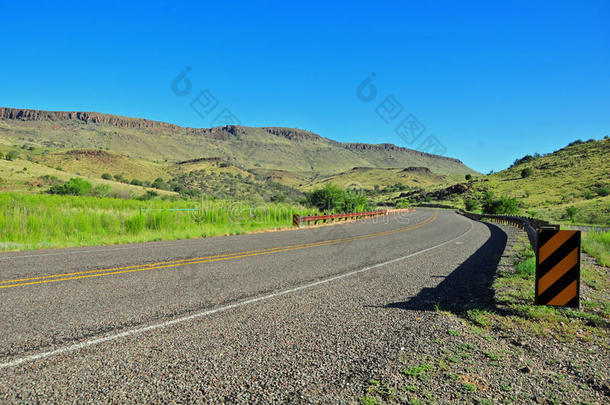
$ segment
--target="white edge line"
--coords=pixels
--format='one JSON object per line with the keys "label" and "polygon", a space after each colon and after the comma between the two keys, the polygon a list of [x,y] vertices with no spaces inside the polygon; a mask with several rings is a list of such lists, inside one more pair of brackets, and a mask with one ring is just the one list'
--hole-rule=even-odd
{"label": "white edge line", "polygon": [[163,328],[232,309],[289,294],[341,279],[404,260],[448,244],[468,234],[473,228],[472,222],[470,222],[470,228],[462,234],[450,240],[434,246],[394,259],[328,278],[297,287],[254,298],[217,308],[193,314],[168,321],[126,331],[108,336],[94,339],[61,348],[24,357],[5,363],[0,363],[0,370],[11,367],[17,366],[21,364],[71,352],[88,347],[149,331]]}

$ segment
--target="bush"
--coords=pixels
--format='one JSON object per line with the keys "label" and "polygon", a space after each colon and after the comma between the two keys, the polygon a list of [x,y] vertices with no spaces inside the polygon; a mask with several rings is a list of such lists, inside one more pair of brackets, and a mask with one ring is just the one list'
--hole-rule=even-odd
{"label": "bush", "polygon": [[574,206],[570,206],[566,208],[566,214],[568,218],[569,218],[571,222],[575,222],[575,217],[578,211],[578,208]]}
{"label": "bush", "polygon": [[515,215],[519,213],[517,200],[514,198],[503,197],[497,198],[494,197],[493,193],[487,192],[484,197],[482,208],[485,214],[508,215]]}
{"label": "bush", "polygon": [[466,174],[465,176],[465,180],[469,181],[472,180],[472,175],[470,174]]}
{"label": "bush", "polygon": [[521,177],[524,178],[529,177],[534,173],[533,168],[529,167],[525,168],[521,171]]}
{"label": "bush", "polygon": [[273,202],[277,202],[282,203],[286,201],[286,197],[284,193],[280,192],[278,192],[270,197],[270,201]]}
{"label": "bush", "polygon": [[468,211],[474,211],[478,209],[479,209],[479,203],[476,199],[470,198],[464,200],[465,208]]}
{"label": "bush", "polygon": [[409,200],[410,199],[405,198],[401,200],[396,204],[396,208],[409,208],[411,204]]}
{"label": "bush", "polygon": [[16,159],[18,155],[15,151],[10,151],[6,153],[4,157],[7,161],[12,161]]}
{"label": "bush", "polygon": [[357,191],[345,190],[331,183],[327,183],[323,188],[316,189],[307,195],[307,201],[309,205],[316,207],[321,211],[336,212],[356,212],[369,210],[370,206],[365,195]]}
{"label": "bush", "polygon": [[110,195],[111,188],[109,185],[105,184],[99,184],[101,185],[97,185],[91,192],[92,197],[93,196],[100,197],[106,197]]}
{"label": "bush", "polygon": [[80,196],[88,194],[92,188],[92,184],[80,178],[72,178],[66,183],[62,185],[53,186],[49,189],[49,193],[53,194],[66,195],[71,195]]}
{"label": "bush", "polygon": [[103,173],[101,176],[102,179],[108,180],[112,180],[113,178],[113,176],[111,174],[107,173]]}
{"label": "bush", "polygon": [[132,185],[138,186],[142,186],[143,185],[142,181],[141,181],[137,179],[131,179],[133,180],[129,183]]}
{"label": "bush", "polygon": [[162,190],[169,190],[171,189],[170,185],[164,182],[162,178],[157,178],[151,185],[151,187],[156,188]]}
{"label": "bush", "polygon": [[150,200],[158,196],[158,193],[152,190],[147,190],[146,193],[136,198],[139,200],[144,201]]}
{"label": "bush", "polygon": [[597,194],[600,196],[606,196],[610,195],[610,188],[609,186],[605,186],[603,187],[602,187],[597,190]]}
{"label": "bush", "polygon": [[572,142],[567,145],[567,147],[569,147],[582,144],[585,143],[581,140],[583,139],[579,139],[577,140]]}

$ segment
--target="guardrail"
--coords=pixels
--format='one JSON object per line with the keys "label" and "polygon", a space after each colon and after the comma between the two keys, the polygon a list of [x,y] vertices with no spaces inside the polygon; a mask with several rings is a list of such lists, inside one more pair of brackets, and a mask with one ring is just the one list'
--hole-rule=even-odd
{"label": "guardrail", "polygon": [[560,230],[560,226],[538,219],[520,216],[483,214],[479,214],[458,210],[461,215],[477,221],[485,220],[518,227],[526,232],[533,250],[536,256],[536,270],[535,303],[539,305],[579,307],[580,277],[580,263],[581,231]]}
{"label": "guardrail", "polygon": [[368,217],[384,215],[388,215],[388,210],[374,210],[376,211],[371,211],[351,213],[328,214],[308,216],[301,216],[297,214],[294,214],[293,219],[293,225],[299,227],[304,223],[310,224],[312,221],[316,225],[320,220],[324,223],[329,222],[327,221],[333,222],[336,220],[340,221],[342,219],[344,220],[356,218],[357,219]]}

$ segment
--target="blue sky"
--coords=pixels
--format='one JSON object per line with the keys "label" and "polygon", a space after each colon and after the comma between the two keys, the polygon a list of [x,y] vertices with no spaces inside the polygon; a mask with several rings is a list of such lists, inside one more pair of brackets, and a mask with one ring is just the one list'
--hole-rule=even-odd
{"label": "blue sky", "polygon": [[[26,7],[16,2],[3,4],[0,19],[3,58],[0,63],[0,106],[27,108],[94,111],[159,120],[195,127],[208,127],[216,114],[227,108],[242,125],[298,127],[341,141],[397,144],[417,149],[433,135],[448,156],[457,157],[481,173],[505,168],[515,159],[529,153],[553,151],[578,138],[601,138],[610,132],[610,2],[452,2],[297,2],[273,1],[251,2],[121,2],[29,3]],[[416,140],[396,134],[395,127],[410,114],[426,129]],[[197,114],[189,105],[205,89],[219,104],[209,115]],[[357,97],[357,86],[372,73],[377,97],[365,103]],[[190,93],[181,97],[172,91],[172,81],[189,66]]]}

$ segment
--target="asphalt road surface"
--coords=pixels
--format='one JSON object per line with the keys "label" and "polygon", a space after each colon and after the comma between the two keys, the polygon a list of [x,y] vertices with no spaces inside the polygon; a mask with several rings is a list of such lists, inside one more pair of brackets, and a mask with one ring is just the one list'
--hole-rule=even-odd
{"label": "asphalt road surface", "polygon": [[435,330],[430,311],[439,300],[449,304],[468,301],[468,296],[484,292],[486,279],[474,276],[478,267],[494,261],[505,240],[491,226],[469,220],[450,211],[419,209],[415,212],[316,228],[194,240],[0,254],[0,402],[188,402],[351,402],[360,395],[367,381],[397,349],[397,338]]}

